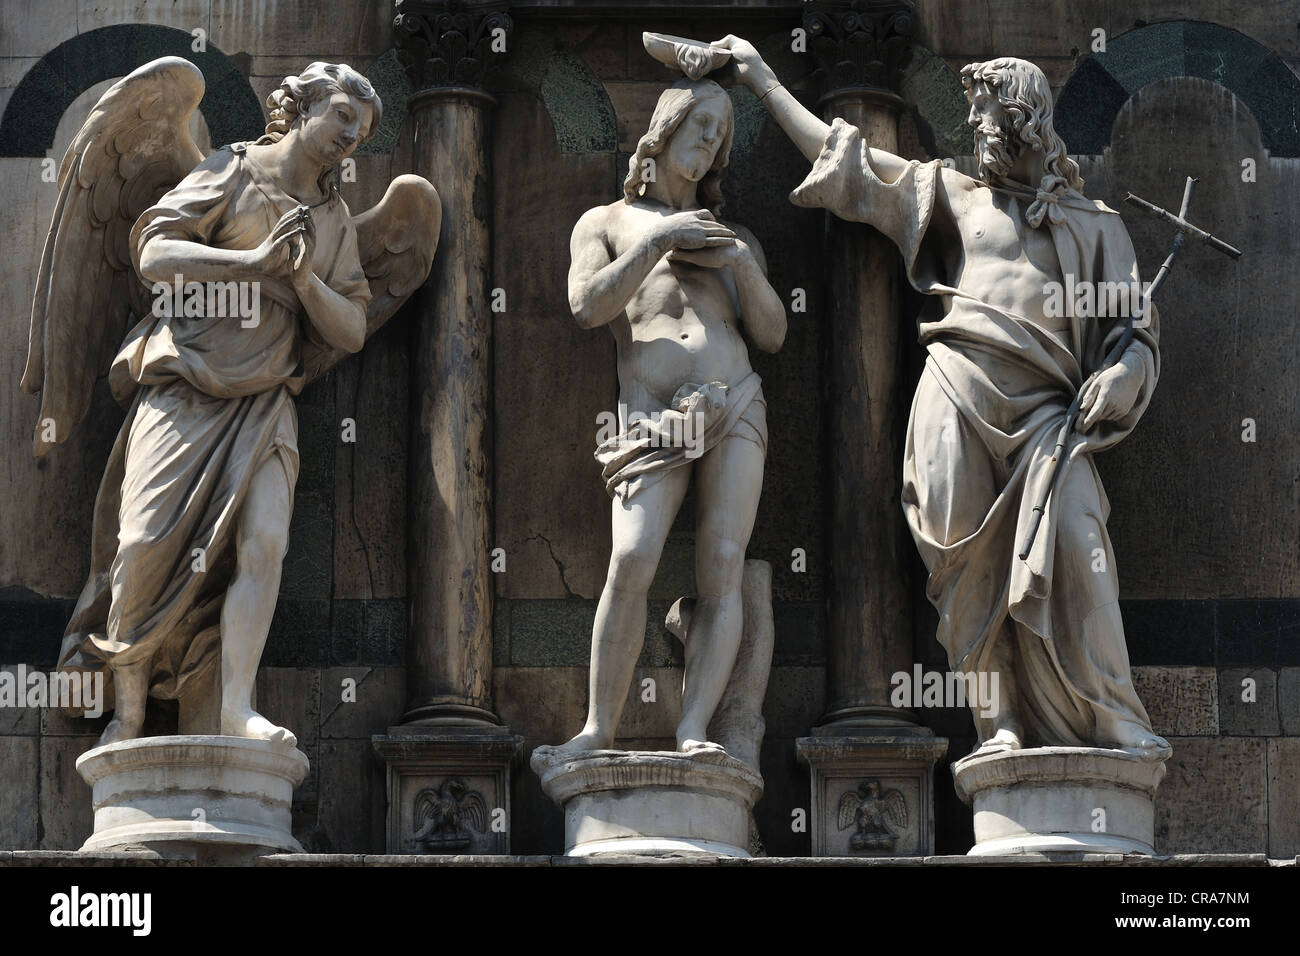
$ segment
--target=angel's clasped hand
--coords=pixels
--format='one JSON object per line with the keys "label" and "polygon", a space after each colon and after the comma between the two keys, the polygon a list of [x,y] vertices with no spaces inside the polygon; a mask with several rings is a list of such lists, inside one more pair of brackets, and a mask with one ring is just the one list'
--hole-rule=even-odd
{"label": "angel's clasped hand", "polygon": [[296,286],[312,277],[311,263],[315,248],[316,235],[314,222],[308,208],[300,205],[282,216],[266,239],[253,252],[251,265],[254,272],[279,278],[287,278]]}

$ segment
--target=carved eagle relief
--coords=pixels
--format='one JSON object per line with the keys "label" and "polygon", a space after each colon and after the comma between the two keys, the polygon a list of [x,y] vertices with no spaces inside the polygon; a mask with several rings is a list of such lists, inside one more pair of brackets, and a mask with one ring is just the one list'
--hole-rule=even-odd
{"label": "carved eagle relief", "polygon": [[861,781],[856,790],[847,791],[840,797],[837,823],[840,830],[856,827],[850,841],[851,850],[891,850],[900,834],[908,825],[907,802],[902,793],[895,788],[881,792],[880,782],[873,780]]}

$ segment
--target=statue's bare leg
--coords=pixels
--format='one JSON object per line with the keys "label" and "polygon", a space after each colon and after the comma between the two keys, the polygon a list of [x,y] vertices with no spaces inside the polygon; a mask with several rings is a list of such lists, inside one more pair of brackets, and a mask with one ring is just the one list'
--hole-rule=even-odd
{"label": "statue's bare leg", "polygon": [[696,578],[698,596],[691,622],[690,640],[686,644],[682,719],[676,733],[679,752],[721,747],[707,739],[708,726],[731,676],[743,631],[741,587],[745,555],[754,523],[763,480],[764,453],[757,443],[733,434],[696,462],[697,501]]}
{"label": "statue's bare leg", "polygon": [[607,580],[599,602],[594,623],[589,686],[589,709],[586,724],[578,735],[554,750],[568,752],[611,748],[646,630],[648,588],[653,580],[666,539],[689,484],[692,467],[684,466],[666,472],[659,480],[637,492],[629,501],[616,497],[612,504],[612,550]]}
{"label": "statue's bare leg", "polygon": [[150,660],[141,660],[123,665],[113,664],[113,679],[115,699],[114,715],[99,739],[99,746],[137,738],[141,735],[142,728],[145,717],[150,673]]}
{"label": "statue's bare leg", "polygon": [[236,571],[225,597],[221,620],[221,662],[222,684],[221,729],[223,735],[264,739],[290,747],[296,745],[296,735],[256,713],[251,705],[254,682],[276,603],[288,537],[293,493],[284,467],[277,454],[266,460],[254,475],[238,524],[236,542]]}

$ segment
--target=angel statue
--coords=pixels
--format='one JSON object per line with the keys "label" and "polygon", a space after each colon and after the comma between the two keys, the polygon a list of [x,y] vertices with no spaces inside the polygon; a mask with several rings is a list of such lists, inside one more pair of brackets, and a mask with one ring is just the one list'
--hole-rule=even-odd
{"label": "angel statue", "polygon": [[35,456],[64,441],[88,411],[94,380],[108,368],[110,389],[127,410],[95,501],[90,574],[65,633],[59,657],[61,671],[104,672],[105,702],[115,709],[100,745],[140,737],[147,696],[172,700],[220,660],[220,733],[294,747],[297,737],[252,710],[254,680],[275,607],[299,467],[294,396],[362,344],[428,276],[439,235],[441,206],[435,189],[420,176],[400,176],[377,206],[354,219],[335,186],[334,168],[372,134],[380,122],[381,102],[366,78],[347,65],[314,62],[267,97],[271,120],[257,142],[231,144],[204,157],[187,130],[205,89],[201,72],[185,59],[164,56],[135,70],[101,97],[62,160],[57,204],[36,280],[24,391],[42,393]]}

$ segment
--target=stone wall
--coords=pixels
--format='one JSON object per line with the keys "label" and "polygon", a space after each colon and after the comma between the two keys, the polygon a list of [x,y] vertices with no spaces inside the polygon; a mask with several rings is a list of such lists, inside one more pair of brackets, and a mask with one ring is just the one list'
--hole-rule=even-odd
{"label": "stone wall", "polygon": [[[1147,278],[1166,253],[1168,230],[1120,207],[1126,190],[1176,208],[1185,175],[1201,177],[1192,216],[1246,252],[1240,263],[1189,246],[1161,293],[1163,382],[1131,440],[1102,460],[1136,682],[1156,726],[1176,748],[1158,802],[1158,850],[1300,853],[1300,442],[1293,426],[1300,384],[1287,370],[1300,338],[1289,320],[1300,307],[1294,270],[1300,147],[1289,135],[1300,111],[1300,35],[1272,6],[1204,0],[1135,3],[918,1],[918,47],[904,84],[903,144],[912,158],[961,157],[970,142],[957,72],[964,63],[1006,53],[1039,62],[1060,96],[1058,124],[1081,162],[1089,194],[1123,210]],[[608,505],[591,452],[597,415],[617,399],[612,336],[579,329],[566,308],[567,235],[582,211],[620,196],[626,165],[668,75],[640,49],[642,29],[710,37],[735,32],[755,41],[791,89],[811,106],[818,95],[811,60],[788,47],[799,4],[761,1],[653,16],[575,1],[517,5],[511,51],[495,77],[492,278],[507,298],[494,330],[495,541],[508,562],[496,579],[494,690],[497,712],[526,742],[514,782],[513,852],[557,851],[562,825],[525,764],[531,746],[567,739],[583,722],[591,624],[609,550]],[[348,61],[371,77],[386,102],[384,129],[357,158],[356,180],[342,186],[354,213],[368,207],[409,163],[402,105],[409,90],[391,52],[391,0],[292,2],[18,0],[0,9],[0,190],[8,216],[0,241],[0,469],[7,490],[0,513],[0,665],[52,667],[68,612],[87,571],[91,503],[121,414],[103,388],[77,436],[37,463],[29,453],[38,400],[20,393],[32,284],[56,189],[42,178],[42,158],[59,157],[105,82],[164,52],[196,57],[192,30],[203,29],[209,92],[202,119],[217,142],[259,133],[258,105],[285,74],[319,58]],[[310,851],[371,852],[383,849],[383,775],[368,742],[401,714],[405,700],[406,494],[410,314],[403,312],[364,350],[305,392],[299,403],[302,467],[280,600],[258,687],[259,706],[298,733],[313,770],[295,799],[295,833]],[[808,777],[792,746],[822,716],[825,693],[825,356],[836,315],[824,275],[823,216],[785,201],[808,166],[750,98],[737,92],[737,139],[726,181],[727,217],[750,226],[764,247],[778,293],[806,289],[808,312],[793,315],[783,352],[753,357],[769,403],[770,449],[764,494],[749,555],[773,563],[777,642],[768,698],[761,832],[771,854],[807,854],[808,834],[790,832],[791,809],[808,806]],[[76,848],[90,830],[89,794],[73,766],[104,724],[47,712],[0,711],[0,848]],[[665,746],[680,706],[680,650],[661,623],[670,602],[691,589],[693,509],[688,497],[652,589],[650,625],[623,725],[626,745]],[[955,801],[946,762],[937,769],[939,852],[963,852],[971,843],[970,811]],[[915,659],[943,669],[933,613],[917,590]],[[934,710],[922,715],[962,756],[974,735],[965,712]],[[156,733],[175,725],[164,705],[150,718]],[[638,695],[642,677],[657,681],[653,705]],[[808,552],[807,571],[790,570],[794,547]],[[357,442],[341,441],[342,419],[355,419]],[[357,702],[343,702],[344,678],[357,680]],[[1093,54],[1094,29],[1105,30],[1107,52]],[[1254,160],[1255,182],[1242,182],[1244,159]],[[910,325],[917,303],[905,298],[902,321]]]}

